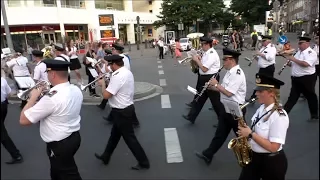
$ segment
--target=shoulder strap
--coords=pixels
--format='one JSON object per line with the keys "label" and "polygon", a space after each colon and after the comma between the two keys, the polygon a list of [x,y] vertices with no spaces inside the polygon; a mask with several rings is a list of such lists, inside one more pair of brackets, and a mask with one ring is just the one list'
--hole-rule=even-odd
{"label": "shoulder strap", "polygon": [[69,62],[66,58],[60,55],[58,57],[64,58],[63,59],[67,62]]}

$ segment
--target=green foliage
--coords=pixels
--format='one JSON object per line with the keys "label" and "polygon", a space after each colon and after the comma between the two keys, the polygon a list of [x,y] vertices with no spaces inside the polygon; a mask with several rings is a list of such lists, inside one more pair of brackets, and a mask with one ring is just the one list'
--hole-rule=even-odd
{"label": "green foliage", "polygon": [[272,6],[269,6],[267,0],[232,0],[231,3],[230,8],[231,10],[239,15],[241,15],[241,17],[245,19],[248,24],[256,24],[265,23],[265,11],[266,11],[270,10]]}
{"label": "green foliage", "polygon": [[155,21],[153,25],[157,28],[165,25],[170,26],[174,26],[176,27],[179,23],[183,23],[185,26],[189,26],[193,24],[197,19],[201,19],[207,22],[214,20],[221,20],[223,16],[223,8],[225,7],[222,0],[163,0],[162,7],[161,6],[162,11],[159,16],[156,16],[161,20]]}

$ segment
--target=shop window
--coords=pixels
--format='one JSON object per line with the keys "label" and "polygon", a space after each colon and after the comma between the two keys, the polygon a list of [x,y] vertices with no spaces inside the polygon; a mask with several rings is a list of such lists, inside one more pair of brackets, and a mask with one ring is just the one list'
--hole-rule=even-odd
{"label": "shop window", "polygon": [[21,5],[21,1],[15,0],[7,0],[9,8],[10,7],[20,7]]}
{"label": "shop window", "polygon": [[120,10],[124,10],[124,7],[123,0],[111,0],[113,1],[107,0],[95,0],[95,8],[98,9],[111,9]]}
{"label": "shop window", "polygon": [[43,5],[46,6],[55,6],[56,5],[56,1],[54,0],[43,0]]}
{"label": "shop window", "polygon": [[152,5],[152,0],[147,1],[149,2],[149,5]]}

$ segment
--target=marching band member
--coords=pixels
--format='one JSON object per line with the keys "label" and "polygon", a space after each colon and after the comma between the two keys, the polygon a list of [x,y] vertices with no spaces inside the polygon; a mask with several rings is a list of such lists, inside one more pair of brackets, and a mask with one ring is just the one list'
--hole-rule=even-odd
{"label": "marching band member", "polygon": [[251,163],[243,168],[239,180],[285,180],[286,173],[288,164],[287,159],[282,147],[285,143],[287,131],[289,124],[289,118],[286,111],[280,106],[280,86],[285,84],[281,81],[272,77],[265,76],[264,74],[257,74],[256,85],[257,85],[256,90],[258,100],[262,105],[257,110],[252,119],[251,128],[247,126],[245,127],[239,127],[238,135],[244,137],[249,137],[252,150],[252,156]]}
{"label": "marching band member", "polygon": [[7,99],[11,92],[11,89],[7,82],[5,78],[1,77],[1,143],[7,151],[8,151],[12,158],[10,161],[6,162],[8,164],[14,164],[23,162],[23,160],[22,156],[10,137],[6,129],[5,124],[4,122],[8,111],[8,99]]}
{"label": "marching band member", "polygon": [[[277,51],[273,44],[272,43],[272,36],[267,36],[269,35],[264,36],[262,35],[262,47],[259,52],[256,53],[258,60],[257,58],[258,66],[259,70],[258,71],[259,74],[265,74],[265,75],[273,77],[274,76],[275,68],[275,62]],[[255,92],[256,91],[254,91],[251,97],[251,99],[256,97]]]}
{"label": "marching band member", "polygon": [[[216,91],[221,94],[221,101],[223,102],[224,99],[228,99],[236,102],[241,105],[245,103],[246,89],[246,79],[245,75],[243,71],[238,64],[240,53],[234,50],[231,50],[224,47],[223,52],[224,57],[223,60],[224,68],[228,71],[225,75],[221,84],[215,79],[210,80],[211,89]],[[203,151],[202,153],[196,152],[196,156],[204,160],[208,164],[210,164],[214,155],[221,147],[224,143],[230,132],[232,128],[235,133],[238,131],[238,121],[235,120],[232,114],[224,113],[220,117],[215,135],[212,140],[208,148]],[[246,108],[242,109],[244,117],[246,112]]]}
{"label": "marching band member", "polygon": [[[211,39],[207,37],[202,37],[200,38],[202,50],[204,51],[203,55],[201,60],[199,56],[194,56],[192,61],[196,62],[199,68],[198,80],[197,81],[197,86],[196,88],[199,93],[205,84],[205,83],[209,81],[211,77],[212,77],[217,73],[220,68],[220,59],[218,54],[212,46],[212,39]],[[220,113],[224,111],[223,106],[220,101],[220,93],[215,91],[210,91],[206,90],[204,94],[197,100],[199,101],[194,101],[186,105],[191,106],[191,108],[188,114],[189,115],[183,115],[182,117],[193,124],[195,123],[195,121],[201,110],[208,98],[210,99],[212,106],[214,109],[218,117],[220,116]],[[220,77],[218,74],[216,78],[218,81]]]}
{"label": "marching band member", "polygon": [[[63,45],[59,43],[55,44],[54,43],[55,55],[56,57],[53,59],[67,62],[71,62],[70,61],[69,55],[68,57],[65,53],[65,49]],[[68,68],[68,73],[69,73],[68,77],[68,81],[71,82],[70,75],[70,68]]]}
{"label": "marching band member", "polygon": [[47,65],[48,79],[53,86],[48,94],[43,96],[38,102],[36,102],[40,95],[43,87],[39,87],[39,89],[33,89],[30,94],[30,99],[22,111],[20,117],[20,125],[31,125],[40,122],[40,136],[47,145],[47,154],[49,157],[51,168],[51,179],[56,179],[81,180],[76,163],[75,164],[74,156],[80,146],[81,141],[80,132],[79,134],[81,117],[80,112],[83,100],[83,96],[81,91],[77,86],[73,85],[68,82],[68,69],[70,65],[70,62],[59,61],[51,59],[49,59],[42,61]]}
{"label": "marching band member", "polygon": [[[10,68],[12,68],[13,74],[13,76],[30,76],[30,70],[27,65],[28,63],[28,59],[22,55],[23,53],[23,49],[19,48],[16,48],[15,51],[17,54],[14,58],[6,62],[6,65]],[[27,102],[28,101],[22,100],[20,107],[23,108]],[[18,83],[16,83],[18,88],[18,89],[25,90],[27,89],[25,88],[21,88]]]}
{"label": "marching band member", "polygon": [[319,75],[319,36],[315,36],[314,38],[315,42],[313,49],[317,54],[317,59],[315,67],[316,69],[316,73],[318,77]]}
{"label": "marching band member", "polygon": [[[85,66],[86,73],[88,77],[88,84],[95,80],[95,77],[93,77],[90,71],[89,70],[89,69],[93,69],[92,64],[92,63],[88,61],[86,57],[93,58],[97,57],[96,56],[96,55],[93,49],[91,49],[91,44],[87,43],[89,44],[86,44],[86,56],[84,58],[83,63]],[[92,86],[87,87],[89,88],[90,96],[92,97],[99,98],[101,97],[97,94],[96,93],[96,89],[91,87]],[[98,64],[97,66],[99,66]]]}
{"label": "marching band member", "polygon": [[33,78],[37,84],[38,81],[48,81],[47,72],[46,73],[47,67],[46,69],[46,64],[42,62],[43,56],[44,53],[42,51],[38,50],[32,50],[33,60],[37,63],[34,69]]}
{"label": "marching band member", "polygon": [[112,44],[112,54],[115,55],[119,55],[123,57],[124,67],[125,67],[129,70],[131,70],[130,63],[128,57],[123,54],[124,47],[118,44],[114,44],[116,43]]}
{"label": "marching band member", "polygon": [[73,40],[69,40],[67,43],[67,47],[66,48],[67,54],[70,58],[70,64],[71,62],[70,70],[75,72],[78,82],[79,85],[83,84],[83,79],[82,81],[81,75],[79,71],[80,68],[81,70],[81,65],[78,58],[77,48],[76,47]]}
{"label": "marching band member", "polygon": [[287,59],[291,61],[291,75],[292,85],[289,97],[285,105],[284,104],[284,109],[289,113],[299,99],[301,92],[307,100],[311,117],[308,121],[317,121],[319,117],[318,116],[318,100],[317,96],[315,92],[315,86],[317,78],[315,67],[316,61],[318,60],[317,53],[310,48],[310,37],[299,37],[299,49],[295,56],[288,56]]}
{"label": "marching band member", "polygon": [[108,164],[112,154],[118,143],[121,137],[122,137],[129,148],[138,161],[137,165],[132,167],[133,170],[148,169],[150,166],[149,161],[143,149],[135,136],[134,131],[131,120],[135,113],[133,98],[134,94],[134,78],[132,73],[128,69],[124,67],[123,57],[118,55],[112,55],[110,56],[106,56],[106,59],[109,63],[109,65],[113,72],[111,79],[107,88],[104,80],[103,79],[99,81],[99,85],[100,83],[102,88],[102,93],[105,99],[109,99],[109,103],[112,108],[111,113],[113,117],[113,125],[108,143],[103,154],[101,155],[95,154],[95,157],[103,161],[104,164]]}

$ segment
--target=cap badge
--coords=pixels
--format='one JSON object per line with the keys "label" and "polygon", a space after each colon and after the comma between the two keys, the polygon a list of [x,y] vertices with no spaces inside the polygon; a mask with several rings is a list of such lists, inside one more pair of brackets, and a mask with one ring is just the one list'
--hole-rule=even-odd
{"label": "cap badge", "polygon": [[259,76],[256,77],[256,82],[257,84],[261,83],[261,80]]}

